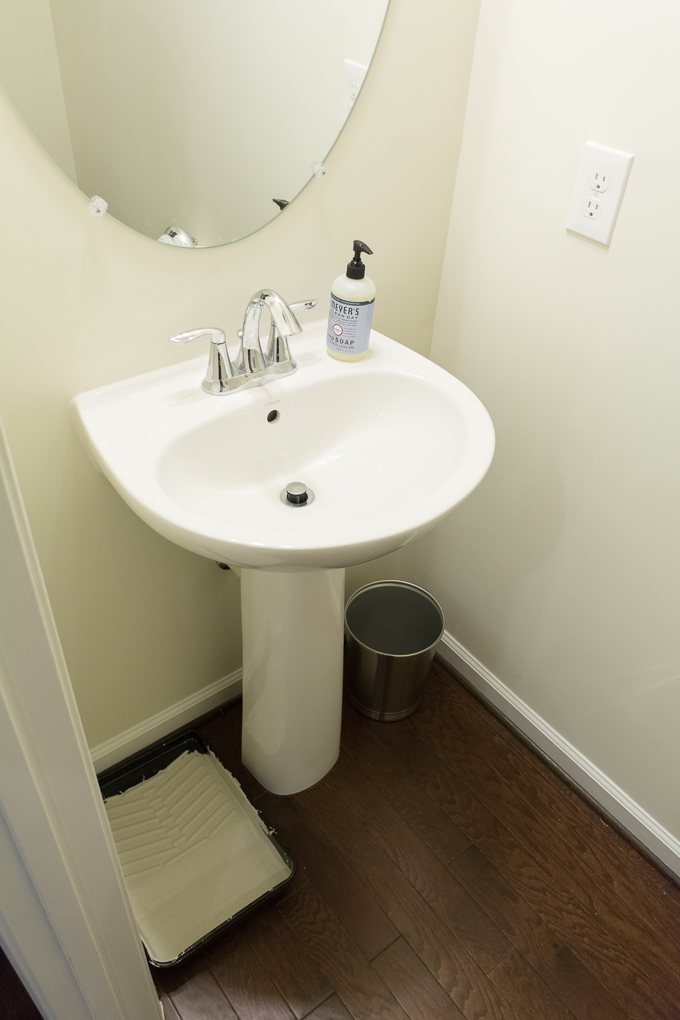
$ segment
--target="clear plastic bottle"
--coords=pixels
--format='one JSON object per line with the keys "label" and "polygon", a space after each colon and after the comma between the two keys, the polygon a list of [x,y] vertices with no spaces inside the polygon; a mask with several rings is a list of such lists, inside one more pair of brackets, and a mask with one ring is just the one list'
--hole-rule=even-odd
{"label": "clear plastic bottle", "polygon": [[347,273],[337,277],[332,283],[327,336],[327,353],[336,359],[346,361],[356,361],[364,357],[368,349],[376,289],[372,280],[365,275],[365,267],[361,260],[361,254],[373,254],[370,248],[361,241],[355,240],[353,244],[354,254],[352,261],[347,265]]}

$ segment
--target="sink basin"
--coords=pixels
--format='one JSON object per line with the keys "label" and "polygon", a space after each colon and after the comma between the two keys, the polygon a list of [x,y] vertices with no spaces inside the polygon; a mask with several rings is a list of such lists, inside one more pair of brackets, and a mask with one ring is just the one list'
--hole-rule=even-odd
{"label": "sink basin", "polygon": [[[80,395],[74,400],[83,438],[94,460],[132,510],[164,537],[200,555],[240,566],[282,571],[338,568],[375,558],[397,548],[438,521],[475,488],[488,469],[494,449],[493,425],[483,405],[462,383],[430,361],[374,331],[369,354],[361,363],[338,362],[325,354],[325,323],[316,323],[296,338],[295,355],[299,368],[294,376],[219,398],[201,390],[205,356]],[[315,501],[300,509],[283,505],[279,493],[292,481],[304,481],[315,493]]]}
{"label": "sink basin", "polygon": [[[433,526],[467,496],[484,477],[494,453],[494,430],[486,409],[468,388],[434,363],[374,331],[368,356],[358,363],[339,362],[325,352],[325,321],[307,326],[293,344],[298,371],[292,376],[217,398],[201,390],[206,356],[82,394],[73,401],[80,435],[93,460],[130,507],[160,535],[197,554],[241,567],[243,638],[243,762],[267,790],[290,795],[317,782],[333,765],[339,752],[343,659],[344,567],[389,553]],[[315,496],[304,506],[285,505],[280,495],[291,482],[304,482]]]}

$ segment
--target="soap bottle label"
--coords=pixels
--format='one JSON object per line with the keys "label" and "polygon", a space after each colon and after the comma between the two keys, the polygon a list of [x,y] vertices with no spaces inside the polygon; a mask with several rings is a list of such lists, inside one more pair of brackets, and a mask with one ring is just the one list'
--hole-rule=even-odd
{"label": "soap bottle label", "polygon": [[333,351],[349,354],[359,354],[364,352],[368,349],[375,299],[369,301],[359,302],[346,301],[337,297],[331,293],[327,338],[327,347]]}

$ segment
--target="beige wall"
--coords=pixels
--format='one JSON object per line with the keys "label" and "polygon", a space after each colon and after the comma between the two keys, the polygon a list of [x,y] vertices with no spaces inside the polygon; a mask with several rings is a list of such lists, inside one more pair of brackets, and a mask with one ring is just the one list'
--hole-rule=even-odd
{"label": "beige wall", "polygon": [[148,0],[120,0],[115,4],[86,0],[51,0],[57,43],[79,184],[86,193],[104,196],[113,215],[155,239],[170,225],[181,226],[206,246],[248,235],[279,212],[272,198],[293,199],[309,178],[311,163],[325,158],[340,128],[345,57],[368,65],[382,26],[387,0],[221,0]]}
{"label": "beige wall", "polygon": [[87,198],[55,170],[8,106],[0,106],[1,223],[10,241],[0,251],[4,297],[0,307],[0,405],[85,728],[91,745],[107,740],[237,668],[240,663],[239,588],[235,576],[168,543],[142,524],[89,464],[73,433],[68,404],[75,393],[196,354],[167,344],[170,334],[209,323],[221,325],[234,337],[248,299],[257,286],[273,286],[289,299],[318,295],[326,303],[330,283],[346,263],[352,238],[362,236],[375,250],[370,272],[378,287],[375,327],[423,353],[429,349],[462,124],[479,0],[393,1],[371,76],[342,137],[328,162],[328,176],[311,184],[295,204],[265,229],[234,246],[198,251],[171,248],[135,234],[108,215],[100,220],[89,215]]}
{"label": "beige wall", "polygon": [[[478,659],[670,831],[679,838],[680,712],[680,227],[680,9],[676,3],[639,0],[484,0],[432,351],[432,357],[466,382],[486,404],[497,428],[497,454],[487,480],[444,525],[406,551],[406,572],[427,584],[445,605],[450,630]],[[635,153],[635,161],[610,249],[565,232],[565,221],[583,144],[588,139]]]}
{"label": "beige wall", "polygon": [[49,0],[0,0],[0,85],[19,113],[31,127],[37,139],[66,174],[75,182],[76,177]]}

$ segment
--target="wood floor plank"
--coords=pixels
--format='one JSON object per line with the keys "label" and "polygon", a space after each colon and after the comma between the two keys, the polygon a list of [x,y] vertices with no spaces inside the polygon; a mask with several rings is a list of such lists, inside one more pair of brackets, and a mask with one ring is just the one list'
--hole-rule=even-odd
{"label": "wood floor plank", "polygon": [[628,1020],[628,1013],[612,1000],[604,988],[542,918],[515,890],[491,864],[477,847],[471,846],[449,866],[495,921],[544,981],[579,1020]]}
{"label": "wood floor plank", "polygon": [[42,1020],[40,1013],[2,948],[0,946],[0,1017],[4,1020]]}
{"label": "wood floor plank", "polygon": [[278,908],[273,904],[269,908],[254,915],[244,927],[244,936],[254,948],[264,968],[273,979],[293,1013],[300,1020],[329,997],[335,991],[326,978],[318,969],[300,940],[287,925],[279,923]]}
{"label": "wood floor plank", "polygon": [[309,1015],[305,1020],[353,1020],[352,1016],[338,996],[334,994]]}
{"label": "wood floor plank", "polygon": [[451,931],[425,901],[400,870],[366,833],[364,825],[356,819],[354,798],[343,799],[343,788],[334,771],[319,785],[296,795],[308,812],[308,825],[320,828],[347,858],[362,880],[372,888],[383,910],[433,975],[469,1020],[522,1020],[509,1003],[505,1002],[483,972]]}
{"label": "wood floor plank", "polygon": [[[164,1020],[184,1020],[177,1012],[170,998],[163,993],[160,997],[160,1001],[162,1005],[164,1017]],[[14,1020],[14,1018],[9,1015],[3,1020]],[[20,1018],[16,1020],[24,1020],[24,1016]]]}
{"label": "wood floor plank", "polygon": [[400,938],[377,957],[374,962],[374,966],[410,1018],[414,1020],[464,1020],[464,1015],[450,998],[406,942]]}
{"label": "wood floor plank", "polygon": [[172,1020],[429,1020],[442,1016],[449,1020],[653,1020],[680,1020],[680,894],[468,691],[436,665],[421,712],[400,724],[377,724],[346,708],[341,757],[337,767],[317,786],[290,799],[266,795],[240,762],[240,706],[203,721],[206,738],[298,859],[299,870],[290,893],[178,967],[153,973]]}
{"label": "wood floor plank", "polygon": [[317,966],[326,976],[356,1020],[407,1020],[406,1015],[371,964],[366,961],[338,921],[310,884],[286,898],[279,906],[282,915],[304,945]]}
{"label": "wood floor plank", "polygon": [[273,978],[263,967],[257,954],[245,935],[243,928],[234,930],[230,937],[215,952],[211,961],[211,969],[218,983],[240,1020],[281,1020],[294,1020],[294,1015],[285,1001]]}
{"label": "wood floor plank", "polygon": [[277,797],[267,794],[260,799],[258,806],[269,824],[273,826],[281,839],[301,863],[301,868],[366,958],[370,960],[395,940],[399,934],[375,900],[368,888],[359,881],[353,871],[331,843],[306,825],[304,813],[294,798]]}
{"label": "wood floor plank", "polygon": [[[238,1020],[237,1016],[211,972],[207,970],[200,970],[172,992],[171,997],[172,1003],[181,1020]],[[166,1015],[166,1020],[170,1018]]]}
{"label": "wood floor plank", "polygon": [[[461,722],[449,714],[450,691],[442,684],[438,689],[439,698],[426,700],[415,726],[431,743],[435,751],[448,766],[460,775],[464,771],[466,782],[530,854],[545,862],[551,885],[569,894],[571,915],[578,917],[581,928],[590,926],[592,939],[610,938],[627,957],[627,969],[650,1008],[665,1009],[667,1018],[680,1018],[680,1007],[668,998],[664,989],[665,976],[672,964],[668,953],[641,919],[617,899],[603,896],[596,878],[582,863],[578,854],[557,838],[542,814],[513,787],[510,777],[506,778],[491,765],[481,753],[479,737],[466,731]],[[441,711],[446,712],[446,725],[442,724]],[[630,943],[635,943],[635,953],[627,949]],[[675,964],[679,960],[674,951]]]}
{"label": "wood floor plank", "polygon": [[[669,947],[662,966],[677,965],[677,955],[671,947],[680,945],[680,891],[654,880],[652,866],[642,869],[634,864],[629,850],[622,851],[622,841],[613,839],[612,830],[601,822],[598,816],[571,788],[549,769],[512,733],[477,701],[461,684],[457,683],[437,665],[438,677],[442,690],[442,707],[455,715],[456,726],[463,726],[468,738],[479,742],[479,750],[500,774],[513,777],[513,786],[543,817],[552,830],[551,837],[571,847],[596,878],[598,886],[607,895],[611,894],[638,915],[645,926],[641,931],[654,933],[660,950]],[[640,882],[644,882],[644,896],[640,895]]]}
{"label": "wood floor plank", "polygon": [[398,762],[393,762],[389,770],[384,768],[375,731],[386,725],[363,716],[347,702],[343,716],[343,748],[349,751],[367,769],[373,772],[375,784],[392,806],[443,863],[447,864],[471,844],[466,834],[448,818],[437,803],[427,794],[406,769],[401,768]]}
{"label": "wood floor plank", "polygon": [[371,758],[363,770],[352,756],[344,754],[335,769],[334,780],[344,785],[345,796],[355,803],[358,816],[374,841],[403,873],[437,914],[451,930],[482,969],[487,972],[510,951],[511,945],[498,927],[391,805],[376,783],[380,770],[379,763]]}
{"label": "wood floor plank", "polygon": [[517,950],[513,950],[489,975],[499,989],[515,1003],[521,1003],[524,1020],[574,1020],[574,1016],[554,994]]}
{"label": "wood floor plank", "polygon": [[[413,772],[425,789],[437,798],[443,809],[469,836],[521,896],[527,900],[567,944],[581,961],[605,987],[616,1002],[631,1013],[635,1007],[640,1015],[635,1020],[658,1020],[659,1013],[653,986],[605,928],[593,924],[574,899],[570,889],[556,885],[543,865],[528,853],[515,837],[502,825],[493,813],[462,780],[433,750],[431,735],[422,736],[410,718],[402,723],[411,734],[399,736],[391,727],[383,727],[380,738]],[[676,1006],[669,1006],[664,1020],[678,1017]]]}

